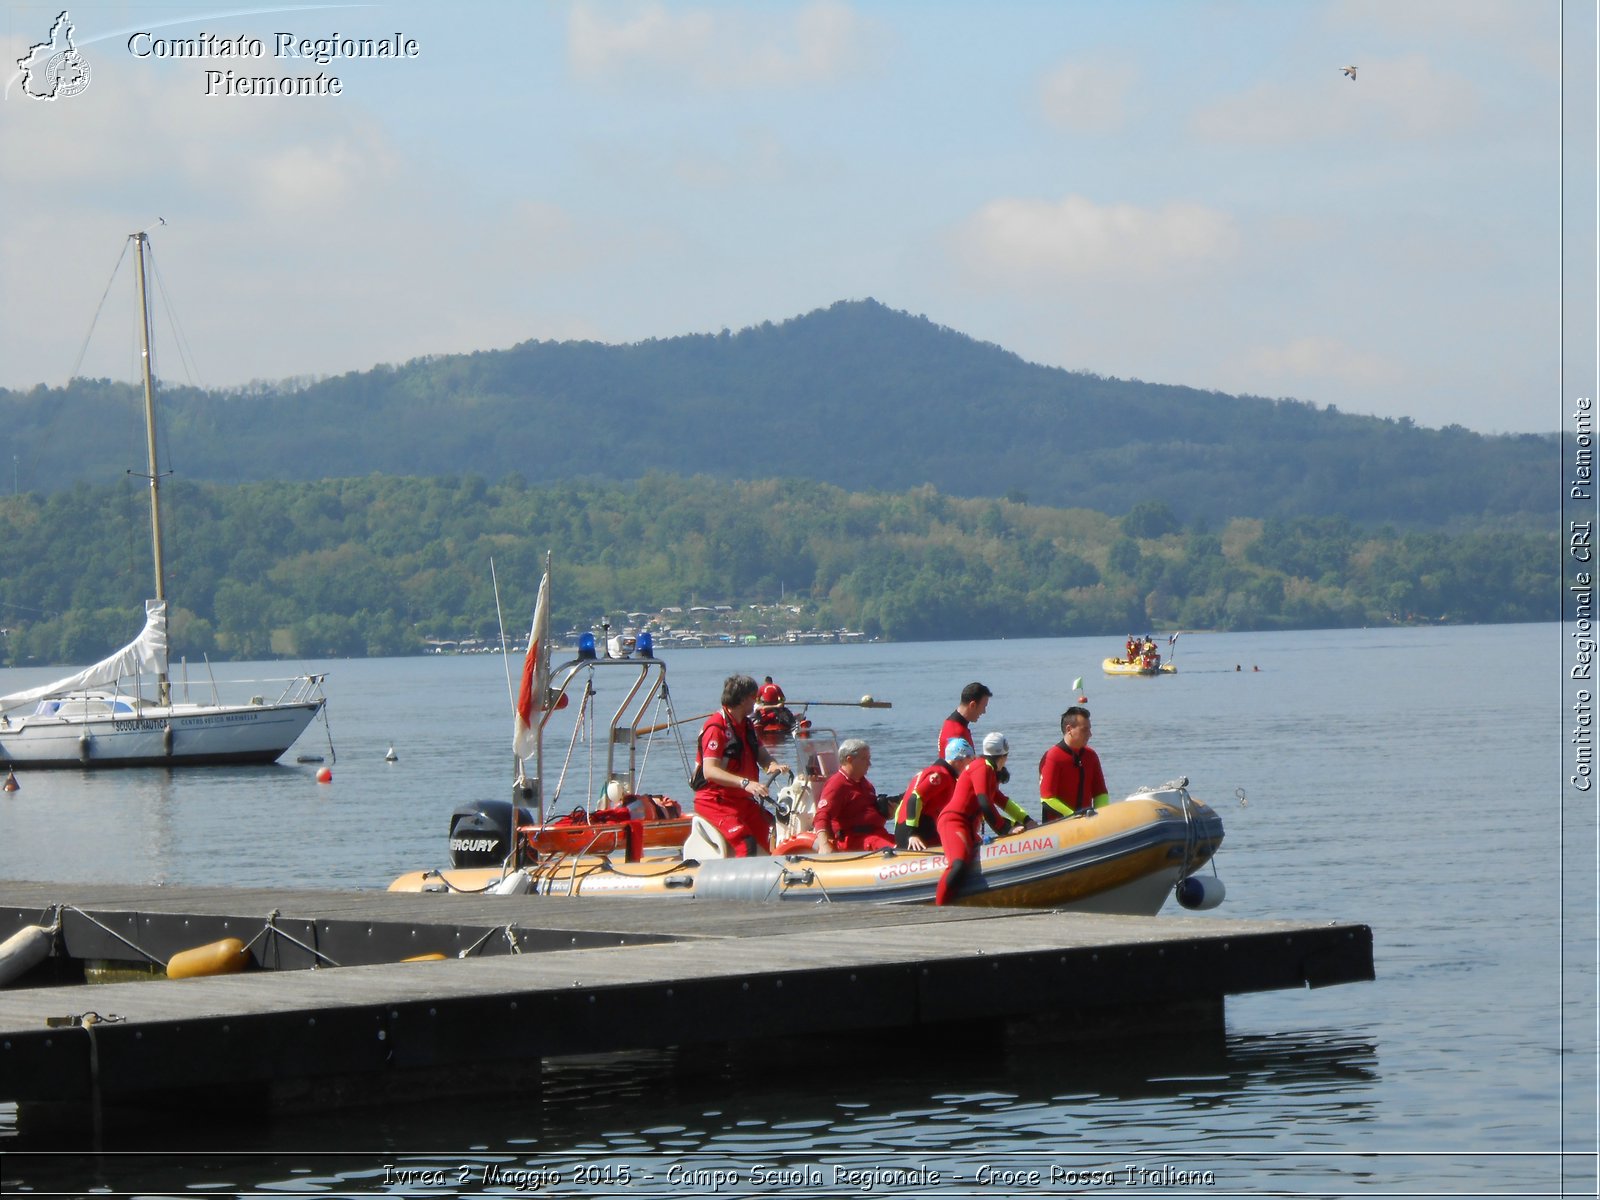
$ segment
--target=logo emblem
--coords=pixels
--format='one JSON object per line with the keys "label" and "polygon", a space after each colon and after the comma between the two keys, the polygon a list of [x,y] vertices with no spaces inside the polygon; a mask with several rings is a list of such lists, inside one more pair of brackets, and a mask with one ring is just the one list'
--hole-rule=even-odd
{"label": "logo emblem", "polygon": [[64,9],[50,28],[48,41],[33,44],[17,63],[22,72],[21,86],[24,93],[36,99],[51,101],[78,95],[88,87],[92,73],[88,63],[73,41],[74,26],[69,22],[69,13]]}

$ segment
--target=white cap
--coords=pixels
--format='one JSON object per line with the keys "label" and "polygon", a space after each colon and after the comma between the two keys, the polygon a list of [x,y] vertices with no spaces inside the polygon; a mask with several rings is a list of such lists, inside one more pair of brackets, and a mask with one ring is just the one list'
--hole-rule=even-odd
{"label": "white cap", "polygon": [[1008,755],[1010,751],[1009,742],[1003,732],[995,731],[986,734],[983,740],[983,754],[987,757],[996,757]]}

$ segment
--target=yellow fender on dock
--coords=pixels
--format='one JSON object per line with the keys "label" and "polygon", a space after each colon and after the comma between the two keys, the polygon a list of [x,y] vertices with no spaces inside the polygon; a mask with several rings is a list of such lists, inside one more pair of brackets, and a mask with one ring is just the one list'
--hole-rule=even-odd
{"label": "yellow fender on dock", "polygon": [[238,938],[228,937],[212,943],[180,952],[174,955],[167,964],[167,978],[176,979],[202,977],[241,972],[247,968],[251,960],[244,943]]}

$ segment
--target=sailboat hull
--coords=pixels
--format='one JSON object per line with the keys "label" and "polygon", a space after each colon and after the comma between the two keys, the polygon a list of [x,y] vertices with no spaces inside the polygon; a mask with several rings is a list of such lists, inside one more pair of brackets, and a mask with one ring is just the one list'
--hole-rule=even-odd
{"label": "sailboat hull", "polygon": [[321,698],[302,702],[273,704],[141,706],[138,712],[27,716],[0,726],[0,765],[35,768],[119,768],[143,766],[188,766],[274,763],[304,731],[323,706]]}

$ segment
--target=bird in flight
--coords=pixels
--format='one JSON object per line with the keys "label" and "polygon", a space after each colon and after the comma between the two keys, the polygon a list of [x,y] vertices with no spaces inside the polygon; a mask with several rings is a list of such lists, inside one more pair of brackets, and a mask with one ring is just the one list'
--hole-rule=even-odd
{"label": "bird in flight", "polygon": [[1354,65],[1343,67],[1341,72],[1353,81],[1356,79],[1358,67]]}

